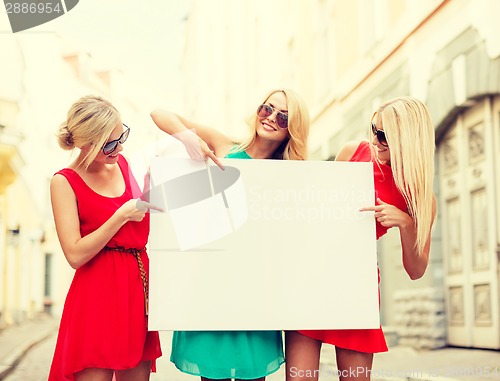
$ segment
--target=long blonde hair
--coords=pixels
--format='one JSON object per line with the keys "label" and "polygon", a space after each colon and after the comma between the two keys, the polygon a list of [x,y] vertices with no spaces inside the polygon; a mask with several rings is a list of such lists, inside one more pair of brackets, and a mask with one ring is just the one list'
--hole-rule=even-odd
{"label": "long blonde hair", "polygon": [[390,152],[390,162],[395,184],[405,199],[407,204],[409,214],[413,217],[417,232],[416,247],[418,254],[422,253],[433,223],[433,187],[434,171],[435,131],[427,107],[420,101],[414,98],[405,96],[393,99],[381,105],[374,113],[372,117],[372,122],[381,121],[386,137]]}
{"label": "long blonde hair", "polygon": [[[296,160],[307,160],[307,142],[309,131],[309,115],[307,107],[304,101],[295,91],[288,89],[272,90],[264,99],[263,103],[267,102],[270,96],[278,92],[282,92],[285,96],[287,100],[288,116],[288,129],[289,137],[277,148],[272,157],[273,159]],[[249,137],[240,144],[236,149],[238,151],[243,151],[250,147],[254,142],[256,137],[256,131],[258,120],[257,115],[254,113],[247,121],[250,131]]]}
{"label": "long blonde hair", "polygon": [[74,103],[70,108],[67,115],[66,121],[61,124],[58,134],[58,142],[61,148],[67,150],[71,150],[76,147],[81,148],[90,144],[91,147],[81,163],[86,170],[90,164],[94,160],[114,129],[120,122],[121,118],[119,113],[115,107],[108,101],[98,96],[89,95],[81,98]]}

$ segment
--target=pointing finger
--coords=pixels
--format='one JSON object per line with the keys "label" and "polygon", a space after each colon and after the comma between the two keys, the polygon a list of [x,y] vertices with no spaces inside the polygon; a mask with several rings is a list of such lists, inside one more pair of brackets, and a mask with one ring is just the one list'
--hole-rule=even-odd
{"label": "pointing finger", "polygon": [[208,157],[218,166],[223,170],[225,169],[223,165],[215,155],[213,152],[214,151],[209,151],[207,154]]}
{"label": "pointing finger", "polygon": [[376,205],[377,206],[373,206],[363,207],[358,210],[362,212],[365,211],[380,211],[381,209],[381,207]]}
{"label": "pointing finger", "polygon": [[138,199],[136,203],[136,207],[138,210],[147,212],[149,208],[150,209],[155,210],[160,212],[164,212],[165,211],[161,208],[148,202]]}

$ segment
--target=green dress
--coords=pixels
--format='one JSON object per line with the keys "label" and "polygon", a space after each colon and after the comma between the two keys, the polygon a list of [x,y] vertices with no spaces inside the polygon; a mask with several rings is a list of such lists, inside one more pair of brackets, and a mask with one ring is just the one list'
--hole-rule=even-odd
{"label": "green dress", "polygon": [[[173,335],[171,355],[170,359],[178,369],[185,373],[212,379],[225,379],[229,378],[244,379],[254,379],[264,377],[278,370],[284,362],[282,336],[281,331],[177,331]],[[252,159],[245,151],[237,152],[231,151],[226,158]]]}

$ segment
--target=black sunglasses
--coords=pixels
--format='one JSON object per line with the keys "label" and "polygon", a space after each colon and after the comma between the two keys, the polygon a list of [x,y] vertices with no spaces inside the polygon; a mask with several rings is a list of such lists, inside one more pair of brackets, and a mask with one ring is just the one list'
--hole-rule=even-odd
{"label": "black sunglasses", "polygon": [[388,145],[385,133],[383,130],[379,130],[377,129],[375,124],[373,123],[371,124],[372,128],[373,135],[376,135],[377,139],[382,146],[387,147],[388,147]]}
{"label": "black sunglasses", "polygon": [[102,150],[105,155],[109,155],[115,151],[119,143],[122,144],[126,141],[128,137],[130,132],[130,128],[127,125],[123,124],[124,128],[125,126],[125,131],[121,134],[119,138],[108,142],[103,145]]}
{"label": "black sunglasses", "polygon": [[258,107],[257,111],[257,115],[260,117],[265,118],[270,116],[276,111],[277,111],[276,118],[276,122],[278,126],[279,127],[283,129],[287,128],[288,126],[288,114],[287,114],[283,112],[275,110],[272,106],[265,104],[263,104]]}

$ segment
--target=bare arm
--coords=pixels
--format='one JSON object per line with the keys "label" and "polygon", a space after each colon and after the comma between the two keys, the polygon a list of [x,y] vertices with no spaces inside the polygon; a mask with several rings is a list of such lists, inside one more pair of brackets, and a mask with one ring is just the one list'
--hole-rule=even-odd
{"label": "bare arm", "polygon": [[[380,199],[377,199],[378,205],[362,208],[361,211],[375,211],[374,215],[378,223],[385,227],[398,227],[400,232],[400,236],[402,248],[402,260],[405,270],[411,279],[414,280],[421,278],[424,274],[428,264],[430,248],[430,242],[431,238],[429,233],[423,252],[419,254],[416,250],[415,246],[416,240],[416,227],[413,219],[409,214],[390,204],[386,203]],[[436,214],[436,200],[434,196],[433,201],[433,222]]]}
{"label": "bare arm", "polygon": [[[402,249],[402,259],[403,265],[407,273],[412,280],[420,279],[424,275],[428,265],[431,240],[431,234],[428,236],[422,253],[418,253],[415,248],[416,236],[416,227],[410,216],[411,222],[399,226]],[[436,220],[435,219],[437,207],[437,202],[434,195],[432,203],[432,221]]]}
{"label": "bare arm", "polygon": [[205,159],[209,157],[218,165],[222,168],[222,164],[218,161],[217,157],[222,157],[226,155],[234,143],[229,137],[212,128],[188,120],[178,115],[168,111],[160,109],[157,109],[151,112],[151,116],[156,125],[163,131],[176,138],[184,144],[190,156],[195,159]]}
{"label": "bare arm", "polygon": [[58,237],[64,254],[69,264],[76,270],[93,258],[110,240],[123,225],[129,221],[141,221],[147,210],[140,206],[145,205],[152,208],[158,209],[147,203],[143,202],[138,205],[135,199],[130,200],[121,207],[101,226],[98,229],[84,237],[80,235],[80,224],[76,198],[73,190],[64,176],[60,175],[56,175],[51,179],[50,190],[52,208]]}
{"label": "bare arm", "polygon": [[352,157],[356,151],[360,144],[360,142],[358,141],[353,141],[349,142],[345,145],[342,148],[335,158],[335,161],[349,161]]}

